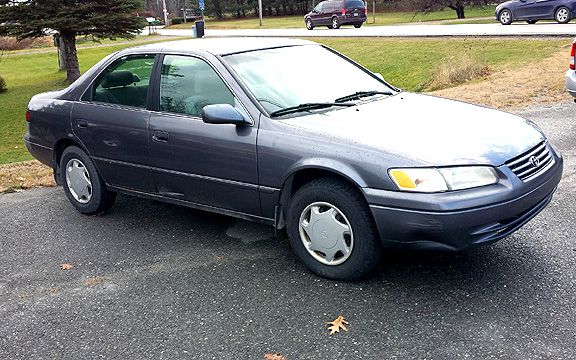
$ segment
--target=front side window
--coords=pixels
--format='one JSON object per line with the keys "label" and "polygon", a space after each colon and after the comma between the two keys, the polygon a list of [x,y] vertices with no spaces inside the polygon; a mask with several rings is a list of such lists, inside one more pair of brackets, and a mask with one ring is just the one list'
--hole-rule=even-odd
{"label": "front side window", "polygon": [[150,79],[154,63],[155,55],[148,54],[146,55],[139,55],[127,56],[117,60],[106,69],[95,83],[93,87],[92,97],[93,101],[143,108],[147,108],[147,98]]}
{"label": "front side window", "polygon": [[323,5],[326,3],[322,2],[320,3],[314,8],[314,12],[317,13],[323,12],[322,11]]}
{"label": "front side window", "polygon": [[212,67],[207,63],[200,59],[192,57],[171,55],[166,55],[163,62],[160,86],[160,106],[162,111],[183,114],[200,117],[203,106],[214,104],[227,104],[234,105],[234,97],[224,82]]}

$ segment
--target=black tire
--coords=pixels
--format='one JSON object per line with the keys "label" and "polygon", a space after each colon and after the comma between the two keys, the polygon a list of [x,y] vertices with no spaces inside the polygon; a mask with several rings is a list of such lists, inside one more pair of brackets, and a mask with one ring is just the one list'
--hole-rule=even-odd
{"label": "black tire", "polygon": [[562,6],[555,11],[555,20],[560,24],[565,24],[571,21],[571,14],[570,10],[566,7]]}
{"label": "black tire", "polygon": [[504,25],[510,25],[513,21],[512,14],[510,10],[508,9],[504,9],[502,10],[501,10],[498,16],[498,18],[501,24]]}
{"label": "black tire", "polygon": [[357,28],[361,28],[362,24],[363,23],[358,23],[353,25],[355,26],[353,27]]}
{"label": "black tire", "polygon": [[313,30],[314,26],[310,18],[307,18],[305,22],[306,26],[307,29],[309,30]]}
{"label": "black tire", "polygon": [[[362,277],[374,268],[381,258],[383,247],[371,213],[365,200],[359,190],[343,181],[332,178],[321,178],[307,184],[297,191],[290,201],[287,211],[287,229],[291,246],[295,254],[306,267],[319,276],[339,280],[352,280]],[[349,255],[342,263],[335,265],[324,264],[313,256],[305,246],[300,234],[300,222],[301,216],[309,206],[317,202],[325,202],[333,205],[344,214],[353,232],[353,241]]]}
{"label": "black tire", "polygon": [[339,29],[341,25],[340,24],[337,17],[334,16],[332,19],[332,21],[331,28],[335,29]]}
{"label": "black tire", "polygon": [[[62,154],[60,162],[60,168],[63,186],[67,197],[71,204],[81,213],[89,215],[103,213],[113,205],[116,198],[116,193],[108,190],[104,182],[97,172],[97,170],[89,156],[81,149],[75,146],[71,146],[66,148]],[[90,197],[80,200],[87,200],[86,204],[80,201],[72,194],[71,186],[69,184],[68,169],[68,165],[72,166],[74,160],[79,161],[84,170],[87,174],[91,184],[90,190]]]}
{"label": "black tire", "polygon": [[536,24],[538,20],[527,20],[526,22],[529,24]]}

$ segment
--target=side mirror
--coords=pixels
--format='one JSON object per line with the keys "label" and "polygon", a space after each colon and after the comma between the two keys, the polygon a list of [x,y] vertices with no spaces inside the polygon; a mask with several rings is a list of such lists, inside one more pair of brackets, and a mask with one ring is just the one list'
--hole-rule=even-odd
{"label": "side mirror", "polygon": [[384,78],[382,74],[378,73],[373,73],[377,78],[383,81],[384,81]]}
{"label": "side mirror", "polygon": [[314,10],[313,8],[312,13],[318,13],[318,12],[315,8]]}
{"label": "side mirror", "polygon": [[202,118],[203,122],[210,124],[223,124],[246,125],[252,125],[252,123],[248,120],[236,109],[232,106],[228,104],[215,104],[205,106],[202,110]]}

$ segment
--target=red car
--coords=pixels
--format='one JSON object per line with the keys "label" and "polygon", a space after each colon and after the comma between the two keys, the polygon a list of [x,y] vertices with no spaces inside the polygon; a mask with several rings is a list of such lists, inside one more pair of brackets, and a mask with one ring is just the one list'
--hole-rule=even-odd
{"label": "red car", "polygon": [[312,11],[305,15],[304,19],[307,29],[311,31],[314,27],[321,26],[326,26],[331,29],[337,29],[342,25],[352,24],[356,28],[360,28],[367,18],[367,8],[365,4],[362,0],[327,0],[319,3]]}

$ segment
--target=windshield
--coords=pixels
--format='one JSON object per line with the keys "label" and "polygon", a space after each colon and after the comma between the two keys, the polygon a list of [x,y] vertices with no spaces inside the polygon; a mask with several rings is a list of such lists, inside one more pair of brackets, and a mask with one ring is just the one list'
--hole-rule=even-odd
{"label": "windshield", "polygon": [[393,90],[384,83],[370,75],[352,63],[319,45],[296,46],[262,50],[224,56],[225,61],[229,64],[263,107],[270,113],[287,108],[297,106],[301,104],[333,102],[354,93],[368,91],[389,93]]}

